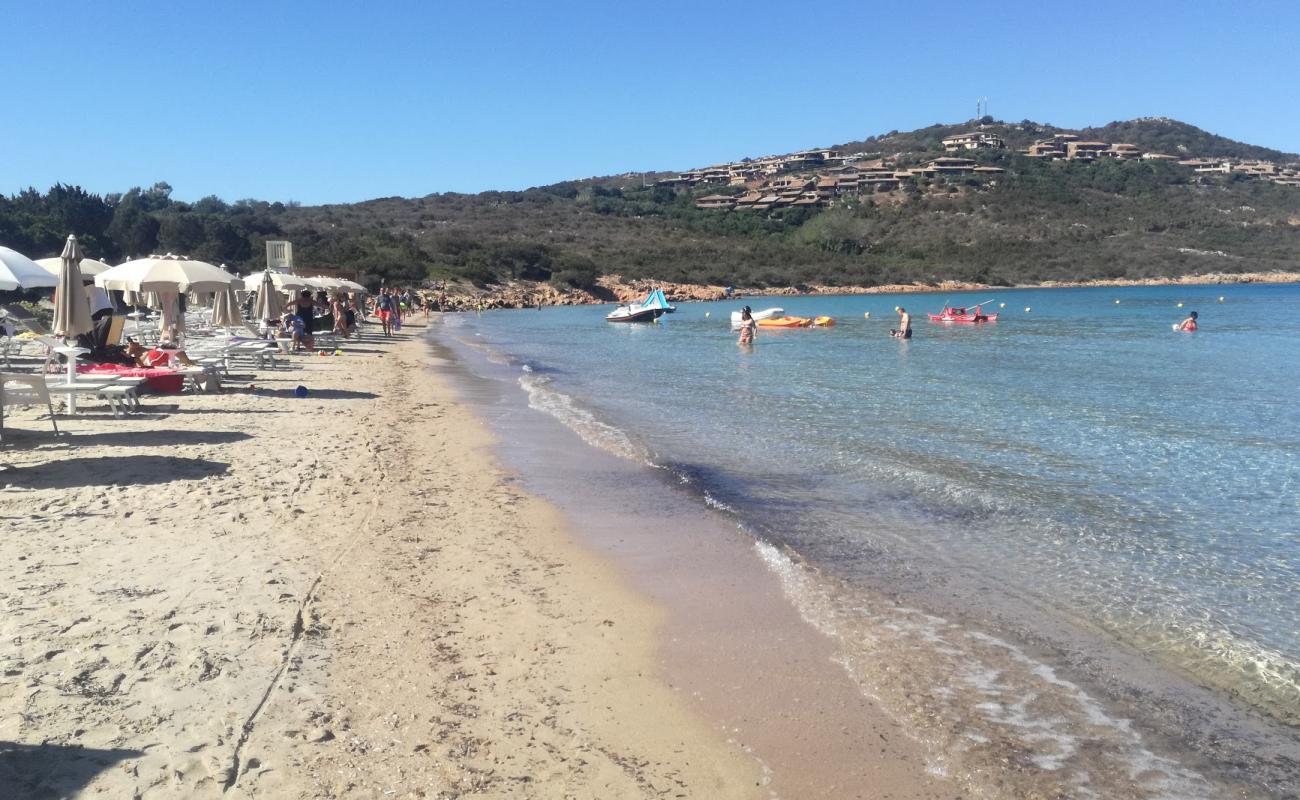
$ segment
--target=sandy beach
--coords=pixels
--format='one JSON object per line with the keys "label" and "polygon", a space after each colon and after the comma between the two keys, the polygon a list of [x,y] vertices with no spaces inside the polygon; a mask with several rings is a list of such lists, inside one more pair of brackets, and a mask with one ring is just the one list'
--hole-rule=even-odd
{"label": "sandy beach", "polygon": [[[5,519],[0,711],[0,796],[229,797],[674,796],[756,797],[758,766],[706,729],[652,673],[656,611],[566,538],[560,519],[541,504],[511,489],[487,459],[482,427],[447,401],[447,388],[419,364],[420,342],[409,336],[398,342],[349,347],[344,358],[299,359],[296,369],[258,375],[259,397],[235,383],[226,394],[147,398],[154,412],[123,421],[92,411],[61,423],[72,435],[54,442],[31,412],[9,421],[24,432],[4,452],[0,513]],[[305,400],[287,396],[300,382],[313,391]]]}
{"label": "sandy beach", "polygon": [[[71,435],[55,439],[31,409],[7,418],[0,497],[5,529],[0,585],[0,797],[770,797],[773,793],[762,761],[664,678],[660,649],[666,613],[599,556],[575,542],[558,510],[518,490],[493,460],[484,424],[455,402],[450,383],[430,367],[419,327],[409,325],[400,338],[344,345],[344,357],[299,357],[289,368],[231,380],[223,393],[147,397],[145,413],[118,421],[95,405],[59,422]],[[866,761],[889,785],[861,786],[842,796],[929,796],[919,762],[900,765],[896,749],[881,747]],[[799,745],[812,750],[822,732],[804,730]],[[305,400],[291,396],[300,383],[311,391]]]}

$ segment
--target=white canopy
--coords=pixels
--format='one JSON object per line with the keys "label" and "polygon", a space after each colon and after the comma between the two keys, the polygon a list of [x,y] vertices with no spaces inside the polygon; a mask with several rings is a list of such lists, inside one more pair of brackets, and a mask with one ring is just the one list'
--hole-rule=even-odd
{"label": "white canopy", "polygon": [[366,292],[365,287],[358,283],[342,278],[319,276],[312,276],[311,280],[321,285],[321,288],[331,291]]}
{"label": "white canopy", "polygon": [[9,290],[54,287],[58,284],[57,273],[48,272],[35,262],[23,255],[7,247],[0,246],[0,290]]}
{"label": "white canopy", "polygon": [[[97,275],[111,268],[110,264],[94,259],[82,258],[80,265],[81,274],[87,281]],[[62,269],[62,259],[58,257],[36,259],[36,264],[57,277]]]}
{"label": "white canopy", "polygon": [[365,286],[353,281],[344,279],[339,279],[340,288],[346,291],[357,293],[368,294],[368,291]]}
{"label": "white canopy", "polygon": [[208,263],[175,256],[169,254],[165,256],[156,256],[130,261],[101,273],[95,277],[95,284],[105,289],[126,291],[191,292],[217,292],[229,288],[238,280],[236,276]]}
{"label": "white canopy", "polygon": [[302,276],[272,271],[266,271],[251,274],[243,277],[244,289],[250,291],[259,289],[266,276],[270,275],[271,285],[279,291],[290,291],[311,288],[304,280]]}

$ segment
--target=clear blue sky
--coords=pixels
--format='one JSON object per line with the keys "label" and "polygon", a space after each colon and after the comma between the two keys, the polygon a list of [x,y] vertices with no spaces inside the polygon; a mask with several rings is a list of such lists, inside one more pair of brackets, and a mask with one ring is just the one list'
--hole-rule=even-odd
{"label": "clear blue sky", "polygon": [[0,74],[5,108],[0,130],[0,193],[62,181],[105,193],[166,179],[184,201],[208,195],[317,203],[436,192],[523,188],[566,179],[638,170],[679,169],[972,118],[976,98],[987,95],[993,116],[1075,127],[1143,116],[1170,116],[1232,138],[1293,152],[1300,150],[1300,2],[864,2],[710,2],[706,0],[477,2],[21,2],[0,0]]}

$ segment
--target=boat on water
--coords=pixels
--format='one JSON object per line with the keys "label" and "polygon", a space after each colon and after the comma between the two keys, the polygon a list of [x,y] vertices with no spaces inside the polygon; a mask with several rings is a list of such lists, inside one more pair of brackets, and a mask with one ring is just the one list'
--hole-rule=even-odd
{"label": "boat on water", "polygon": [[621,306],[606,316],[607,321],[614,322],[653,322],[666,313],[673,313],[676,309],[666,299],[662,290],[654,290],[640,303]]}
{"label": "boat on water", "polygon": [[[781,318],[784,314],[783,309],[775,307],[756,312],[752,312],[751,316],[757,322],[769,319]],[[741,311],[733,311],[731,314],[731,328],[738,329],[741,325]]]}
{"label": "boat on water", "polygon": [[792,317],[781,316],[783,317],[760,319],[756,321],[759,328],[800,328],[811,327],[813,324],[813,319],[807,318],[790,316]]}
{"label": "boat on water", "polygon": [[961,307],[945,306],[941,313],[927,313],[931,322],[979,323],[996,321],[999,313],[985,314],[982,309],[983,303],[972,307]]}

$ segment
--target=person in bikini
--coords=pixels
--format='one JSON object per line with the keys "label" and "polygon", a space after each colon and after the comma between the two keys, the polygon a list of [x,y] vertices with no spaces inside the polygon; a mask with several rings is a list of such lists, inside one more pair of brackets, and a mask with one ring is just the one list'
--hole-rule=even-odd
{"label": "person in bikini", "polygon": [[752,345],[755,339],[757,324],[752,315],[751,309],[748,305],[742,308],[741,316],[739,345]]}

